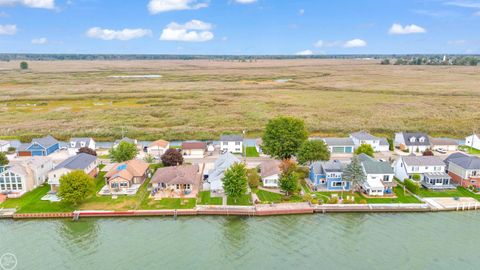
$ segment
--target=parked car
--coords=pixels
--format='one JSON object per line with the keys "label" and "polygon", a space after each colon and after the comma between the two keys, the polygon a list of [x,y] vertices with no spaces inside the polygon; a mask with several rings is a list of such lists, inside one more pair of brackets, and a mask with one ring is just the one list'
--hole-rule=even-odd
{"label": "parked car", "polygon": [[437,148],[436,151],[441,154],[446,154],[447,152],[447,150],[443,148]]}

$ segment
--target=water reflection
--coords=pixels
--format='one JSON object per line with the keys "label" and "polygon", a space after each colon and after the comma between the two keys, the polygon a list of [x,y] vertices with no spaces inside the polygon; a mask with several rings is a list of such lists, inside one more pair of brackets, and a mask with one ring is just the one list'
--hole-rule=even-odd
{"label": "water reflection", "polygon": [[242,217],[226,217],[223,226],[222,225],[224,241],[222,241],[223,246],[226,253],[225,255],[228,256],[230,255],[239,256],[244,248],[246,243],[248,230],[249,225],[247,221],[248,218]]}
{"label": "water reflection", "polygon": [[97,239],[99,232],[99,227],[97,221],[94,219],[81,219],[76,221],[65,220],[61,221],[57,229],[58,235],[62,238],[62,242],[70,249],[75,252],[78,249],[91,248],[97,246]]}

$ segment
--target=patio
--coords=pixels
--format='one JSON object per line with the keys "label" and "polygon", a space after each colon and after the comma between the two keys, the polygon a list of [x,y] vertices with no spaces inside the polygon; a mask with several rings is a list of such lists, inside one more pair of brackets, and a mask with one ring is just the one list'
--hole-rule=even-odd
{"label": "patio", "polygon": [[127,195],[131,196],[136,194],[138,190],[141,186],[141,184],[134,184],[129,188],[118,190],[111,190],[109,186],[107,185],[104,186],[98,193],[98,194],[103,196],[116,195]]}

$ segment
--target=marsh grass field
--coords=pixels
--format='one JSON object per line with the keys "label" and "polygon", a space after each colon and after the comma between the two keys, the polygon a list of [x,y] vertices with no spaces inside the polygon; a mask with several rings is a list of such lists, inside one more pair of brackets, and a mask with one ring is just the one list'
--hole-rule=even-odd
{"label": "marsh grass field", "polygon": [[[446,66],[383,66],[376,60],[345,60],[298,59],[294,60],[259,60],[251,62],[200,60],[105,61],[29,61],[29,71],[19,71],[19,61],[0,62],[0,137],[10,138],[51,134],[62,140],[74,136],[92,136],[103,141],[121,137],[122,126],[127,132],[126,136],[148,140],[159,139],[215,139],[223,132],[239,132],[246,128],[249,136],[259,136],[268,119],[280,115],[289,115],[304,118],[311,134],[321,136],[341,136],[357,130],[364,129],[379,135],[393,136],[394,132],[403,130],[424,131],[437,136],[463,137],[480,127],[480,67]],[[161,75],[148,78],[141,78],[142,75]]]}

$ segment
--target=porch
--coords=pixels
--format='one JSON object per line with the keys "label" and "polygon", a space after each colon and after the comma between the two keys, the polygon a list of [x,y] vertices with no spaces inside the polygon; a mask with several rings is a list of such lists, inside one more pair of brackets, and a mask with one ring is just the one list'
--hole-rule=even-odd
{"label": "porch", "polygon": [[423,180],[421,181],[421,185],[427,189],[436,190],[456,189],[455,185],[451,184],[451,178],[447,173],[443,172],[437,172],[433,173],[428,173],[424,174]]}

